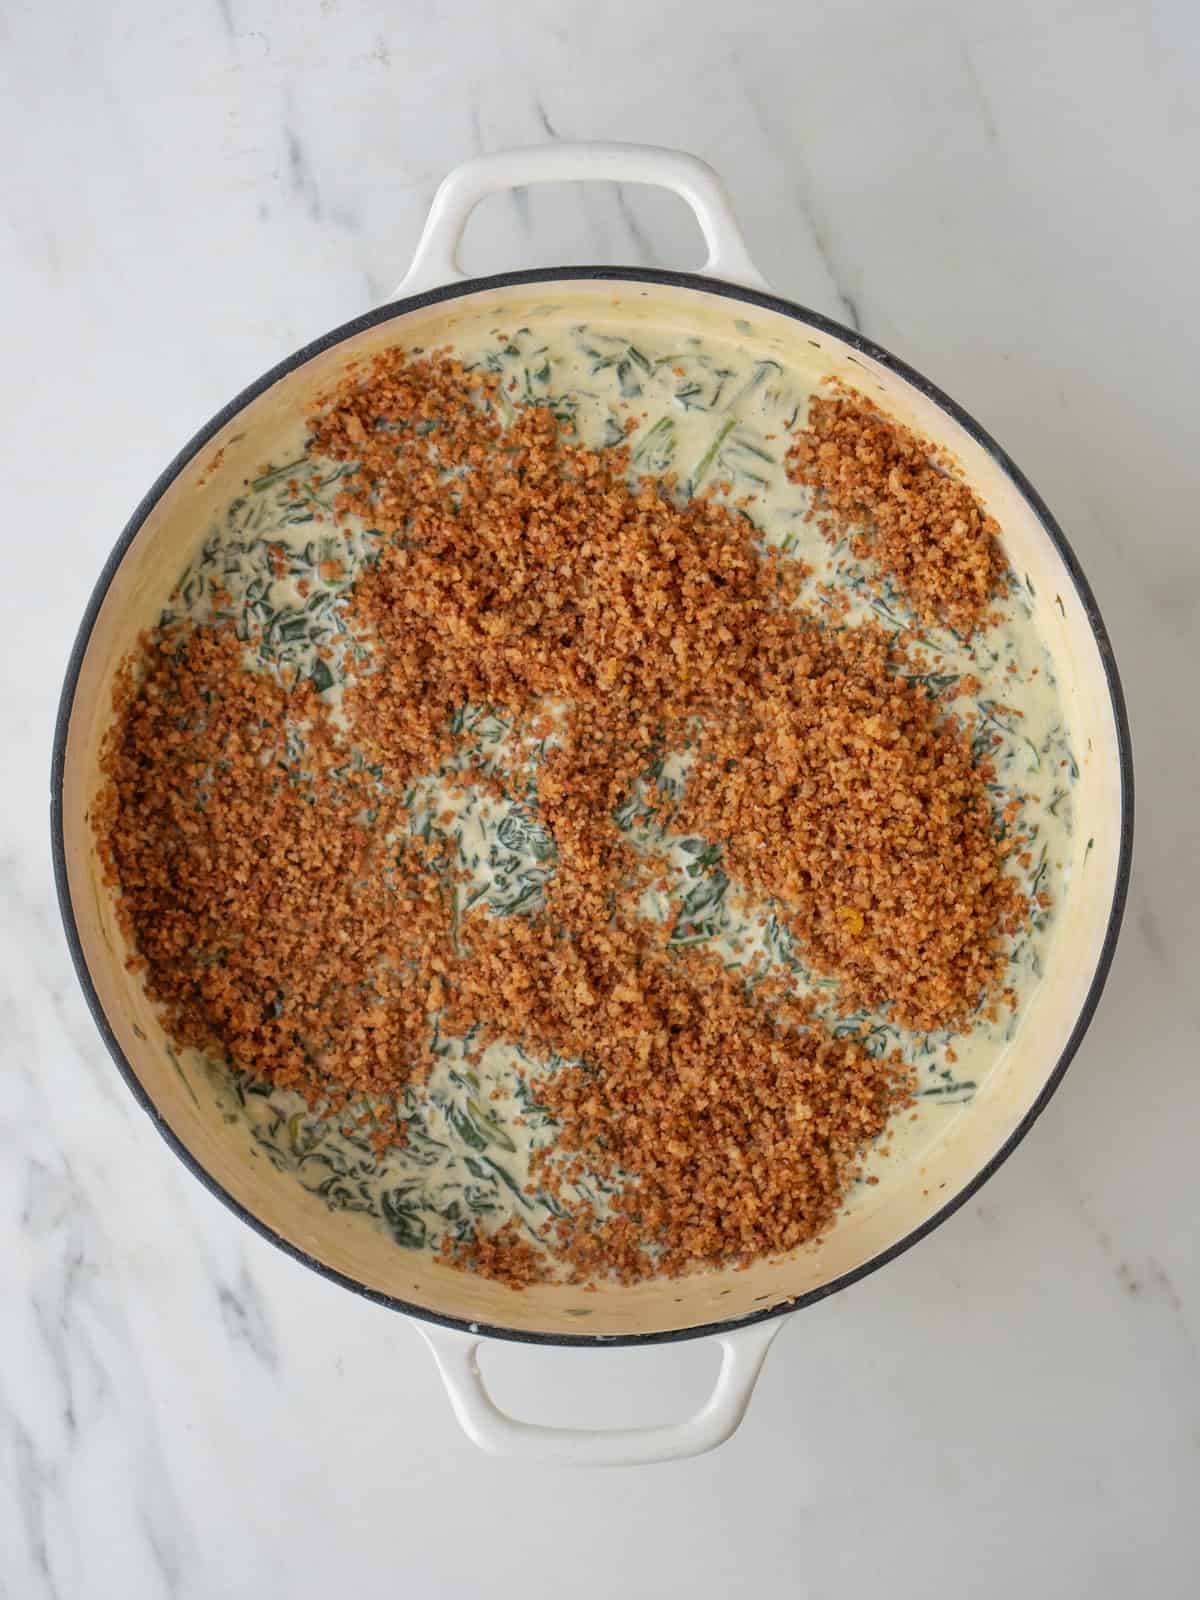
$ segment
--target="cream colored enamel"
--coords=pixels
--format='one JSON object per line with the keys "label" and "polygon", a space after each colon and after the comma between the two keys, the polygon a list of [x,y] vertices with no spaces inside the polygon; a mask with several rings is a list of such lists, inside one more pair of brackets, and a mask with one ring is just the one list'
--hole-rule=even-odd
{"label": "cream colored enamel", "polygon": [[[64,788],[65,843],[71,896],[85,958],[112,1030],[160,1116],[201,1166],[241,1205],[299,1249],[366,1286],[449,1316],[527,1331],[620,1335],[692,1326],[743,1314],[799,1296],[868,1261],[918,1227],[966,1185],[1013,1132],[1040,1092],[1067,1042],[1095,971],[1114,892],[1119,851],[1120,797],[1116,730],[1104,671],[1090,627],[1062,562],[1033,513],[1000,468],[929,398],[840,342],[793,320],[699,291],[610,282],[563,283],[473,296],[391,319],[306,364],[250,404],[187,466],[150,514],[115,575],[96,622],[81,673],[68,736]],[[551,305],[582,321],[602,315],[665,332],[729,336],[735,318],[753,326],[741,339],[817,380],[832,374],[875,396],[889,412],[950,451],[1003,528],[1011,563],[1031,577],[1037,593],[1037,623],[1054,660],[1082,774],[1076,787],[1071,882],[1044,982],[1034,995],[1016,1040],[980,1089],[968,1116],[950,1116],[939,1142],[840,1222],[823,1243],[782,1261],[675,1282],[603,1287],[590,1295],[561,1285],[516,1292],[404,1250],[353,1216],[333,1213],[255,1150],[244,1130],[226,1125],[205,1083],[192,1089],[167,1055],[163,1033],[136,980],[125,972],[108,894],[99,885],[85,808],[98,785],[98,746],[109,717],[112,673],[141,630],[150,626],[209,518],[297,431],[301,417],[351,360],[397,342],[428,348],[530,320]]]}

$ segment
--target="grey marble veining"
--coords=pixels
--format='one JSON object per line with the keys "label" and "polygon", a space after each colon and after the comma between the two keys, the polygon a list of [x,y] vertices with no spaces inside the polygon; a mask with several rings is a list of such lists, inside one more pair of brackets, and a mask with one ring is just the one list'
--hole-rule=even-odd
{"label": "grey marble veining", "polygon": [[[126,8],[10,4],[0,22],[0,125],[9,159],[0,211],[6,524],[0,701],[7,736],[0,845],[0,1589],[5,1598],[433,1596],[794,1592],[809,1596],[1192,1596],[1200,1567],[1200,1272],[1195,1175],[1200,1157],[1200,859],[1196,691],[1200,621],[1197,278],[1200,13],[1184,0],[886,4],[532,3],[226,0],[170,9],[137,0]],[[630,1480],[497,1468],[461,1438],[412,1328],[305,1273],[238,1224],[179,1167],[117,1079],[80,999],[57,925],[45,837],[49,729],[71,636],[107,548],[155,473],[228,395],[305,340],[383,298],[400,276],[439,178],[455,160],[513,144],[613,136],[693,148],[726,177],[759,266],[780,291],[864,330],[940,382],[1002,440],[1056,510],[1091,577],[1120,653],[1141,779],[1137,869],[1120,957],[1087,1044],[1033,1135],[973,1203],[905,1259],[784,1329],[742,1432],[718,1455]],[[635,187],[499,195],[481,207],[465,242],[472,269],[589,260],[695,265],[701,242],[681,203]],[[650,1421],[682,1413],[709,1381],[711,1353],[692,1345],[671,1353],[500,1350],[487,1359],[499,1399],[521,1413],[587,1422]]]}

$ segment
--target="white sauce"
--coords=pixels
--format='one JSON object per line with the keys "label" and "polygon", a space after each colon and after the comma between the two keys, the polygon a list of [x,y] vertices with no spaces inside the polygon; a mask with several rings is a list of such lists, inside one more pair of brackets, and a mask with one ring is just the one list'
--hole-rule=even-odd
{"label": "white sauce", "polygon": [[[966,645],[947,630],[919,629],[900,594],[867,588],[870,570],[804,520],[809,496],[786,477],[787,430],[804,420],[812,388],[775,362],[756,359],[737,337],[676,340],[669,346],[597,320],[581,326],[547,312],[533,328],[507,329],[486,346],[457,353],[502,374],[503,406],[539,402],[572,419],[581,441],[601,448],[628,441],[635,473],[675,471],[682,487],[728,482],[765,543],[801,558],[814,569],[805,603],[820,604],[816,583],[832,583],[852,600],[850,617],[920,632],[937,686],[971,672],[983,687],[947,705],[990,740],[996,814],[1017,798],[1016,828],[1034,837],[1032,866],[1020,873],[1026,891],[1046,890],[1052,902],[1011,945],[1009,981],[1017,993],[1017,1008],[958,1037],[900,1030],[881,1012],[836,1019],[837,982],[809,971],[785,934],[727,885],[705,840],[675,840],[672,858],[687,899],[689,942],[707,942],[722,959],[760,969],[786,962],[799,992],[817,995],[833,1028],[872,1027],[871,1048],[902,1051],[918,1070],[916,1111],[899,1115],[868,1159],[867,1172],[881,1179],[945,1134],[947,1120],[970,1114],[971,1101],[1016,1031],[1042,973],[1058,907],[1067,892],[1072,783],[1077,774],[1051,663],[1033,624],[1029,592],[1017,575],[1002,608],[1007,619]],[[461,1042],[439,1041],[440,1061],[426,1085],[408,1092],[409,1144],[379,1159],[365,1142],[312,1121],[300,1100],[208,1063],[208,1075],[230,1118],[243,1119],[272,1160],[337,1207],[370,1214],[408,1247],[433,1247],[479,1223],[490,1230],[514,1215],[533,1238],[556,1204],[546,1194],[525,1196],[530,1152],[554,1141],[554,1127],[529,1085],[554,1062],[529,1060],[516,1046],[493,1044],[475,1069],[465,1067]],[[344,631],[340,601],[376,536],[359,528],[350,544],[332,527],[333,468],[298,457],[253,483],[210,536],[181,584],[180,610],[207,619],[215,580],[233,595],[227,615],[266,629],[258,657],[267,668],[321,673],[315,647],[333,645],[336,671],[353,669],[357,647]],[[454,831],[473,878],[465,893],[508,915],[537,902],[540,886],[553,870],[553,848],[529,811],[476,797],[452,799]],[[496,715],[464,708],[464,724],[485,752],[499,751],[509,729]],[[415,814],[413,827],[429,826],[449,801],[430,774],[427,811]],[[286,578],[272,579],[265,549],[282,541],[291,554]],[[664,898],[642,904],[648,916],[671,915]],[[581,1191],[602,1211],[603,1185]],[[859,1183],[846,1206],[860,1205],[867,1189]],[[681,767],[664,777],[683,782]]]}

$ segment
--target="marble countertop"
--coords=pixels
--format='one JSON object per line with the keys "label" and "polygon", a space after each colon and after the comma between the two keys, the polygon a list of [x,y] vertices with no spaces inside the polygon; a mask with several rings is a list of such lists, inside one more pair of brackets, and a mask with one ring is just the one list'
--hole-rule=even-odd
{"label": "marble countertop", "polygon": [[[55,1597],[579,1596],[759,1593],[1184,1598],[1200,1567],[1200,1272],[1195,1175],[1200,1158],[1200,848],[1195,817],[1200,570],[1198,105],[1200,14],[1190,0],[802,5],[674,0],[645,4],[224,0],[189,7],[14,3],[0,25],[0,122],[8,163],[2,206],[5,546],[0,687],[7,751],[0,835],[0,1596]],[[557,138],[621,137],[694,149],[726,177],[755,257],[779,291],[864,330],[937,380],[1006,445],[1057,512],[1096,587],[1126,679],[1140,776],[1137,863],[1123,943],[1092,1032],[1057,1096],[1021,1149],[970,1204],[901,1261],[783,1328],[742,1431],[716,1455],[631,1476],[496,1465],[461,1436],[415,1329],[302,1270],[241,1226],[186,1173],[132,1102],[97,1038],[71,973],[50,885],[45,792],[51,723],[70,640],[105,553],[146,487],[179,446],[232,393],[304,341],[383,298],[400,276],[439,176],[468,154]],[[695,265],[700,243],[680,203],[656,192],[599,188],[491,199],[470,228],[466,258],[479,270],[563,260]],[[501,1403],[548,1420],[662,1421],[695,1405],[716,1360],[710,1348],[626,1351],[497,1350],[488,1367]]]}

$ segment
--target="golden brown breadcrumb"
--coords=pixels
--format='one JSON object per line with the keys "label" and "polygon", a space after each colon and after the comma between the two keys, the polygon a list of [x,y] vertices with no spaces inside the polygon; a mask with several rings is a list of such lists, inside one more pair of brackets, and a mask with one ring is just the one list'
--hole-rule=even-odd
{"label": "golden brown breadcrumb", "polygon": [[850,547],[855,556],[869,558],[888,574],[925,621],[948,624],[967,637],[984,619],[1006,569],[998,526],[968,486],[952,475],[927,442],[880,411],[867,397],[836,385],[834,393],[812,397],[806,426],[788,451],[788,475],[815,491],[816,503],[811,515],[832,541],[850,533]]}
{"label": "golden brown breadcrumb", "polygon": [[[388,1107],[430,1067],[431,1022],[479,1051],[496,1038],[579,1063],[533,1078],[560,1131],[537,1176],[552,1191],[582,1170],[614,1180],[608,1215],[565,1203],[547,1244],[574,1275],[636,1278],[788,1250],[829,1226],[867,1147],[912,1087],[900,1060],[873,1058],[855,1038],[834,1038],[774,980],[753,991],[709,952],[679,949],[635,908],[663,863],[633,846],[615,819],[632,806],[670,830],[711,840],[741,892],[770,896],[814,969],[838,976],[846,1007],[887,1005],[913,1027],[961,1026],[1002,980],[1001,938],[1026,912],[1014,879],[1007,878],[985,787],[961,729],[897,671],[898,647],[873,627],[823,629],[798,599],[806,568],[756,548],[751,524],[708,498],[679,504],[669,481],[627,484],[627,452],[586,450],[544,408],[522,408],[506,427],[495,408],[495,382],[442,355],[414,357],[396,349],[344,383],[312,421],[314,451],[355,466],[336,508],[385,536],[345,602],[367,662],[345,685],[340,726],[307,681],[284,686],[248,664],[232,628],[181,626],[148,637],[118,682],[94,825],[125,933],[170,1035],[304,1095],[313,1110],[348,1115],[369,1097],[377,1144],[404,1138]],[[543,903],[527,915],[460,914],[451,856],[440,836],[413,838],[402,798],[413,779],[455,758],[451,783],[506,795],[510,769],[473,767],[454,716],[466,704],[500,710],[526,748],[541,739],[533,805],[557,852]],[[510,1230],[467,1241],[462,1261],[518,1285],[548,1272],[548,1262]],[[681,799],[653,776],[670,756],[690,764]]]}

